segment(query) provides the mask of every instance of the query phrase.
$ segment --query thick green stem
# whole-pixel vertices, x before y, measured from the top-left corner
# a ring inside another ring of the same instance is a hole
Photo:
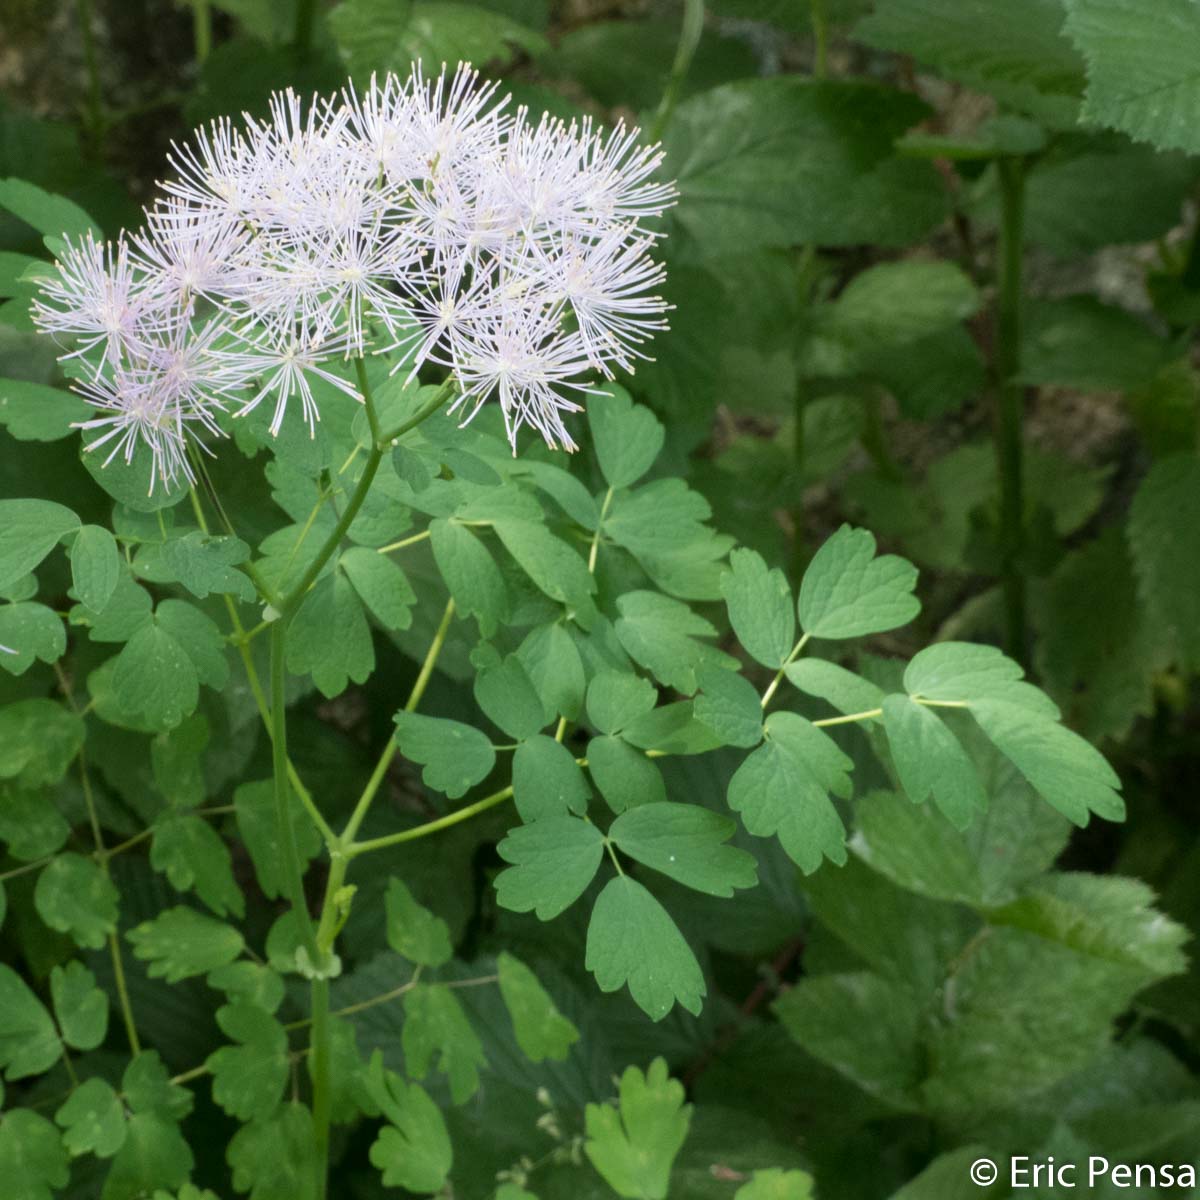
[[[1025,163],[1019,159],[1001,159],[998,163],[1002,204],[998,272],[995,359],[997,407],[996,418],[996,446],[1000,491],[1000,556],[1005,615],[1005,647],[1010,656],[1022,663],[1026,657],[1026,594],[1022,567],[1023,545],[1023,439],[1022,432],[1024,389],[1019,381],[1022,302],[1023,233],[1025,189]]]
[[[681,95],[683,86],[703,30],[704,16],[704,0],[684,0],[684,10],[680,38],[671,70],[661,101],[647,133],[647,139],[651,144],[660,141]]]
[[[195,56],[198,63],[203,64],[206,60],[211,50],[212,40],[212,18],[209,0],[192,0],[193,14],[193,25]]]

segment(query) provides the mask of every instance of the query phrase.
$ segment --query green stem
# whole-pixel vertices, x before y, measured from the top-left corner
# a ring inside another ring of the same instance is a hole
[[[352,858],[368,853],[419,839],[467,820],[510,799],[513,792],[511,785],[475,803],[445,816],[404,831],[355,844],[346,849],[346,854]]]
[[[590,546],[588,561],[588,567],[589,573],[594,575],[595,571],[601,534],[604,520],[607,514],[614,496],[614,489],[609,487],[605,495]]]
[[[827,77],[828,69],[828,16],[826,0],[810,0],[811,8],[811,18],[815,43],[813,71],[814,78],[821,81]]]
[[[212,38],[212,20],[209,0],[192,0],[194,43],[197,63],[202,64],[206,61],[211,50]]]
[[[647,139],[652,144],[660,141],[679,100],[685,80],[703,30],[704,8],[703,0],[684,0],[684,9],[680,37],[669,77],[658,108],[647,132]]]
[[[1005,614],[1005,646],[1009,655],[1021,663],[1026,659],[1026,594],[1021,562],[1023,549],[1023,388],[1019,381],[1022,304],[1023,231],[1025,191],[1025,162],[1020,159],[1000,159],[998,163],[1002,205],[999,253],[995,359],[997,399],[996,426],[996,448],[1000,488],[1000,555]]]
[[[330,985],[327,977],[312,980],[311,993],[310,1066],[312,1075],[314,1142],[316,1161],[317,1200],[325,1200],[327,1194],[330,1132],[332,1112],[332,1081],[331,1062],[332,1046],[330,1012]]]
[[[93,150],[99,150],[105,123],[97,56],[92,27],[93,12],[91,0],[75,0],[80,27],[88,84],[87,123],[89,136],[93,143]]]
[[[455,382],[452,377],[444,381],[432,398],[412,417],[403,422],[400,426],[382,435],[380,442],[383,449],[390,448],[391,443],[420,424],[444,406],[454,392]]]

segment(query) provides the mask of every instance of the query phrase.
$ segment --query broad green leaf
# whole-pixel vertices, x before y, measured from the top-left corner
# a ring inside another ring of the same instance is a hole
[[[340,564],[363,603],[387,630],[404,630],[412,625],[412,610],[417,598],[402,568],[384,554],[362,547],[355,547],[342,553]]]
[[[183,536],[140,548],[135,563],[137,574],[153,583],[178,582],[199,599],[214,593],[232,595],[251,603],[256,597],[255,588],[248,576],[236,568],[250,557],[249,547],[239,539],[231,536],[212,536],[195,529]]]
[[[122,1076],[122,1092],[128,1107],[135,1113],[153,1113],[178,1122],[192,1111],[194,1100],[192,1093],[182,1086],[171,1082],[170,1075],[156,1050],[144,1050],[131,1059]]]
[[[912,594],[918,574],[910,562],[893,555],[875,556],[875,539],[869,532],[844,525],[821,545],[808,565],[801,583],[798,606],[801,628],[812,637],[844,639],[893,629],[912,620],[920,610],[920,603]]]
[[[563,816],[545,818],[511,829],[497,847],[500,858],[513,865],[500,872],[495,881],[498,903],[503,907],[518,912],[534,911],[540,920],[550,920],[571,905],[589,885],[597,870],[604,852],[604,837],[595,826],[575,817]]]
[[[479,730],[460,722],[400,711],[395,715],[396,739],[405,758],[422,765],[422,778],[426,785],[454,799],[461,797],[469,788],[486,777],[494,765],[495,753],[487,736]]]
[[[625,874],[610,880],[595,902],[588,928],[585,965],[593,973],[602,992],[612,992],[628,984],[631,995],[640,1008],[656,1022],[666,1016],[676,1002],[693,1014],[698,1014],[707,987],[696,958],[669,914],[643,886]]]
[[[126,643],[136,632],[152,620],[153,601],[148,591],[135,582],[128,571],[123,570],[108,602],[100,612],[92,612],[82,605],[71,610],[71,620],[88,628],[92,642]]]
[[[551,533],[543,524],[523,519],[508,518],[495,521],[494,528],[502,543],[525,573],[542,592],[553,600],[563,603],[573,615],[577,615],[587,622],[594,611],[591,595],[597,585],[583,558],[564,541]]]
[[[911,659],[904,672],[904,687],[910,696],[941,702],[1000,700],[1019,704],[1033,712],[1051,719],[1058,718],[1058,709],[1040,690],[1022,681],[1023,669],[995,647],[956,642],[938,642],[921,650]]]
[[[471,658],[479,669],[474,681],[474,693],[477,703],[491,721],[516,741],[523,741],[535,735],[547,722],[545,710],[540,697],[517,655],[512,654],[502,659],[489,647],[485,647],[490,653],[481,657],[477,651]]]
[[[57,1129],[44,1117],[28,1108],[17,1108],[7,1111],[0,1125],[0,1178],[5,1179],[7,1200],[49,1200],[70,1181],[70,1170],[67,1154]]]
[[[105,527],[94,525],[83,525],[72,542],[69,553],[74,593],[85,606],[97,612],[102,611],[116,588],[121,574],[121,565],[116,540]]]
[[[388,882],[386,897],[386,922],[387,940],[390,947],[414,964],[430,967],[440,966],[451,959],[453,951],[448,927],[445,922],[416,901],[409,888],[399,878],[391,877]]]
[[[84,401],[72,393],[42,384],[16,379],[0,379],[0,422],[14,439],[21,441],[52,442],[71,436],[76,432],[72,425],[88,418],[92,411]]]
[[[305,598],[289,629],[287,661],[288,669],[297,674],[309,673],[320,692],[329,699],[345,691],[349,682],[364,683],[376,664],[370,628],[355,590],[350,581],[339,572],[333,572],[318,581]]]
[[[788,679],[802,692],[823,699],[843,715],[871,712],[881,707],[885,692],[873,683],[836,664],[826,660],[805,658],[789,665],[785,672]]]
[[[760,555],[750,549],[737,549],[729,555],[730,570],[721,577],[721,589],[728,608],[730,622],[740,643],[755,660],[776,670],[783,665],[795,643],[795,617],[791,592],[783,572],[776,568],[769,569]]]
[[[292,1102],[280,1106],[271,1116],[254,1120],[240,1128],[230,1142],[226,1157],[233,1171],[233,1186],[239,1192],[249,1192],[248,1200],[317,1200],[315,1187],[316,1153],[312,1115],[304,1105]]]
[[[540,1063],[547,1059],[558,1061],[566,1060],[570,1047],[579,1040],[579,1032],[573,1023],[563,1016],[533,972],[515,957],[505,951],[498,956],[497,963],[501,995],[512,1020],[516,1039],[521,1051],[531,1062]]]
[[[33,788],[56,783],[63,778],[83,743],[85,732],[83,720],[64,705],[42,698],[34,698],[0,706],[0,780],[10,780],[20,787]]]
[[[731,808],[740,813],[746,829],[757,836],[777,835],[785,850],[807,875],[817,869],[825,857],[838,864],[846,862],[845,829],[828,793],[848,798],[850,791],[848,772],[853,765],[826,734],[798,715],[782,711],[771,714],[765,725],[765,743],[746,758],[730,780],[727,799]]]
[[[28,181],[10,176],[0,182],[0,206],[42,234],[55,238],[67,235],[76,239],[83,239],[88,236],[98,239],[104,238],[101,229],[85,211],[66,197],[48,192]]]
[[[62,619],[51,609],[39,603],[21,602],[0,605],[0,642],[9,652],[0,654],[0,667],[12,675],[21,675],[37,660],[51,664],[57,662],[66,652],[66,634]]]
[[[512,774],[514,801],[523,821],[527,824],[544,817],[564,816],[570,813],[580,816],[586,814],[590,793],[582,771],[571,752],[559,742],[545,735],[538,735],[520,744],[514,756]]]
[[[6,587],[30,572],[42,562],[63,536],[80,528],[79,518],[68,508],[50,501],[26,499],[22,500],[0,500],[0,588]]]
[[[173,886],[180,891],[193,890],[217,916],[224,916],[231,912],[240,918],[245,913],[244,897],[234,878],[230,852],[224,841],[206,820],[188,813],[168,812],[155,822],[149,861],[154,868],[165,873]]]
[[[111,683],[115,699],[121,709],[144,720],[154,728],[165,730],[177,725],[195,710],[199,697],[199,678],[192,660],[182,644],[158,622],[154,621],[145,625],[133,635],[117,657]]]
[[[162,911],[158,916],[131,929],[126,935],[133,946],[135,956],[149,964],[148,971],[151,978],[164,978],[168,984],[207,972],[231,962],[243,951],[244,943],[241,932],[191,908],[173,907]]]
[[[172,730],[158,735],[151,742],[150,753],[155,785],[176,810],[196,808],[204,801],[208,787],[204,772],[204,756],[209,744],[209,727],[207,718],[197,713]]]
[[[0,1067],[4,1067],[6,1079],[12,1080],[44,1073],[58,1061],[62,1048],[54,1023],[45,1007],[20,976],[9,966],[0,963]]]
[[[883,700],[883,718],[894,765],[905,792],[914,803],[922,803],[930,797],[958,829],[966,828],[977,814],[987,807],[987,796],[973,763],[952,732],[932,709],[914,702],[908,696],[892,695]]]
[[[613,822],[607,837],[622,851],[638,861],[689,887],[715,896],[732,897],[735,889],[754,887],[757,881],[756,863],[752,855],[741,849],[726,844],[736,831],[736,822],[701,805],[673,803],[652,803],[629,809]]]
[[[586,701],[588,719],[602,734],[617,734],[627,725],[654,708],[657,698],[656,688],[649,681],[629,671],[602,670],[596,673],[588,686]]]
[[[696,718],[711,728],[725,744],[747,748],[757,745],[762,739],[763,714],[759,695],[753,686],[739,673],[710,666],[702,666],[695,672],[700,690],[695,699],[694,710]]]
[[[125,1141],[115,1157],[99,1200],[136,1200],[160,1187],[174,1190],[185,1183],[195,1164],[193,1155],[177,1124],[156,1112],[141,1112],[133,1115],[128,1122]]]
[[[241,785],[234,793],[235,814],[239,832],[253,862],[260,887],[267,899],[276,899],[287,890],[283,867],[283,851],[280,847],[272,781],[266,780]],[[318,854],[323,843],[321,837],[294,791],[288,787],[291,810],[291,822],[302,869]]]
[[[661,451],[665,434],[664,428],[650,409],[633,403],[625,388],[609,383],[589,398],[586,411],[591,440],[606,481],[612,489],[628,488],[645,474]]]
[[[579,717],[587,684],[582,660],[578,648],[562,624],[555,622],[540,626],[529,633],[516,653],[542,701],[548,720],[560,715],[574,722]]]
[[[890,1196],[889,1200],[937,1200],[962,1194],[963,1180],[973,1179],[969,1173],[973,1164],[983,1157],[995,1162],[995,1150],[989,1146],[976,1144],[963,1146],[939,1155],[923,1170]],[[1008,1172],[997,1172],[997,1180],[989,1186],[972,1184],[971,1196],[980,1200],[995,1200],[1009,1189]],[[1059,1154],[1059,1162],[1064,1161],[1068,1156]]]
[[[627,1067],[620,1080],[617,1108],[607,1104],[588,1104],[585,1111],[587,1138],[583,1148],[595,1168],[619,1196],[634,1200],[667,1200],[672,1165],[686,1139],[691,1119],[692,1107],[684,1103],[685,1095],[682,1084],[670,1077],[665,1059],[656,1058],[644,1074],[635,1066]]]
[[[383,1173],[384,1186],[405,1188],[418,1193],[438,1192],[443,1186],[453,1162],[452,1146],[442,1113],[422,1087],[415,1083],[409,1084],[393,1072],[384,1069],[381,1051],[375,1050],[368,1068],[363,1074],[363,1087],[387,1122],[370,1148],[370,1162]]]
[[[436,518],[430,525],[431,541],[436,565],[455,602],[457,610],[465,616],[474,615],[477,619],[480,632],[484,637],[491,637],[507,615],[509,606],[508,592],[496,563],[487,547],[470,529],[451,521]]]
[[[741,1185],[732,1200],[816,1200],[813,1177],[805,1171],[779,1168],[768,1168],[754,1171],[749,1181]]]
[[[632,808],[666,799],[665,785],[657,765],[640,751],[619,738],[607,735],[592,738],[587,747],[589,773],[609,807],[617,814]]]
[[[342,58],[353,76],[365,78],[380,65],[380,51],[386,53],[399,44],[407,29],[412,15],[411,0],[343,0],[328,13],[329,28]]]
[[[1086,60],[1088,84],[1081,117],[1088,121],[1118,129],[1137,140],[1150,142],[1161,149],[1176,148],[1195,154],[1200,148],[1196,125],[1200,120],[1200,81],[1196,78],[1195,63],[1200,51],[1200,25],[1192,0],[1155,0],[1151,6],[1128,0],[1064,0],[1067,11],[1065,32]]]
[[[471,1025],[455,993],[444,985],[419,984],[403,996],[405,1015],[402,1037],[407,1073],[418,1081],[424,1080],[432,1066],[447,1076],[453,1104],[462,1104],[479,1090],[479,1068],[486,1065],[482,1044]]]
[[[709,622],[692,611],[686,604],[655,592],[631,590],[616,601],[620,616],[614,625],[621,644],[633,659],[648,670],[663,684],[688,694],[696,690],[695,669],[706,664],[719,667],[735,667],[737,661],[698,639],[716,637],[716,630]]]
[[[79,946],[98,950],[104,946],[107,936],[115,930],[118,913],[119,892],[95,861],[68,851],[57,856],[41,871],[35,888],[34,903],[40,917],[51,928],[70,935]]]
[[[0,785],[0,840],[7,843],[8,851],[14,858],[28,862],[43,858],[60,849],[70,835],[70,827],[58,810],[43,793]]]
[[[80,1050],[92,1050],[101,1045],[107,1032],[109,1005],[108,996],[97,987],[94,975],[79,961],[71,961],[65,966],[56,966],[51,970],[50,984],[54,1014],[66,1043]]]
[[[85,1081],[74,1091],[55,1114],[55,1121],[63,1130],[62,1143],[73,1158],[90,1152],[100,1158],[111,1158],[123,1145],[126,1135],[125,1115],[120,1099],[110,1084],[101,1078],[94,1077]]]
[[[685,700],[661,705],[632,721],[622,732],[621,739],[645,751],[656,751],[671,755],[687,755],[702,754],[722,746],[721,741],[709,727],[695,719],[693,701]]]
[[[156,474],[150,449],[144,444],[138,443],[131,462],[126,462],[123,456],[116,456],[106,464],[107,453],[102,447],[92,451],[82,450],[81,459],[85,468],[99,487],[125,508],[141,513],[153,513],[168,509],[181,501],[188,494],[188,483],[181,473],[172,484],[164,485]]]
[[[225,1045],[208,1057],[205,1063],[212,1075],[212,1092],[214,1101],[231,1116],[242,1122],[271,1116],[282,1099],[289,1075],[290,1061],[285,1030],[270,1013],[252,1004],[237,1003],[219,1008],[215,1018],[222,1031],[238,1045]]]
[[[225,993],[230,1003],[248,1004],[272,1013],[278,1009],[284,998],[285,988],[283,978],[268,966],[245,960],[238,960],[208,972],[205,978],[206,984]]]

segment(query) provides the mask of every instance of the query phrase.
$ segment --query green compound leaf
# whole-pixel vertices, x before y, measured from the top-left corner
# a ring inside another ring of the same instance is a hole
[[[118,1152],[126,1139],[126,1123],[124,1109],[116,1092],[108,1082],[99,1078],[91,1078],[81,1084],[55,1114],[54,1120],[63,1130],[62,1143],[73,1158],[90,1153],[100,1158],[109,1158]]]
[[[396,739],[405,758],[422,765],[422,779],[428,787],[444,793],[451,799],[459,798],[472,786],[480,782],[488,775],[495,763],[495,754],[490,741],[484,733],[461,722],[440,718],[433,718],[401,711],[395,715]]]
[[[9,854],[20,860],[30,862],[53,854],[65,843],[70,834],[70,827],[56,807],[48,801],[43,793],[18,790],[11,787],[0,787],[0,841],[7,842]]]
[[[0,1124],[0,1176],[5,1182],[6,1200],[53,1200],[54,1193],[66,1186],[70,1178],[69,1160],[58,1131],[47,1119],[27,1108],[8,1110]]]
[[[316,1161],[314,1130],[311,1112],[303,1105],[293,1102],[281,1106],[267,1117],[256,1119],[239,1129],[229,1144],[226,1158],[233,1170],[233,1186],[239,1192],[249,1192],[248,1200],[316,1200],[314,1181]]]
[[[273,781],[266,780],[244,784],[236,789],[234,796],[236,820],[239,832],[254,864],[260,887],[268,899],[275,899],[282,895],[286,887],[283,866],[283,856],[275,813]],[[321,836],[296,794],[289,788],[293,828],[297,849],[303,869],[320,851],[322,844]]]
[[[763,714],[760,698],[754,687],[739,673],[709,666],[703,666],[695,672],[700,690],[695,699],[694,710],[696,718],[708,726],[728,745],[748,748],[757,745],[762,740]]]
[[[231,912],[239,917],[245,915],[244,897],[234,878],[230,851],[220,836],[203,818],[188,813],[166,813],[155,822],[149,861],[155,870],[164,872],[173,886],[181,891],[193,890],[217,916],[224,916]]]
[[[498,875],[495,882],[498,904],[515,912],[534,911],[540,920],[550,920],[571,905],[589,885],[597,870],[604,852],[604,837],[596,827],[574,816],[544,818],[510,830],[497,848],[500,857],[512,865]]]
[[[645,474],[657,457],[663,446],[665,430],[651,410],[641,405],[635,405],[625,389],[615,384],[607,384],[590,397],[586,410],[590,435],[604,478],[612,489],[629,487]]]
[[[768,1168],[754,1171],[749,1181],[743,1184],[734,1195],[733,1200],[816,1200],[813,1177],[805,1171],[779,1168]]]
[[[791,592],[783,572],[776,568],[769,569],[760,555],[750,549],[736,549],[729,555],[730,570],[721,576],[721,591],[726,603],[732,627],[744,649],[757,661],[776,670],[783,665],[795,642],[795,617]]]
[[[250,557],[250,548],[237,537],[208,535],[198,530],[193,530],[181,537],[141,547],[135,565],[139,576],[156,583],[178,582],[194,595],[202,599],[213,593],[232,595],[252,603],[256,594],[249,577],[235,568]]]
[[[216,1020],[222,1031],[239,1044],[222,1047],[209,1056],[205,1064],[213,1075],[212,1088],[213,1099],[226,1113],[242,1122],[269,1116],[276,1108],[282,1098],[289,1074],[290,1063],[287,1036],[281,1024],[266,1010],[250,1004],[239,1003],[224,1006],[217,1011]]]
[[[937,701],[954,702],[986,700],[998,700],[1017,703],[1052,720],[1058,718],[1058,710],[1051,700],[1037,688],[1021,681],[1023,673],[1021,666],[994,647],[955,642],[940,642],[919,651],[904,670],[904,686],[909,695]]]
[[[512,654],[501,660],[492,647],[481,646],[471,659],[479,668],[474,684],[474,695],[481,709],[498,727],[515,740],[522,741],[533,736],[547,723],[545,708],[539,695],[517,655]]]
[[[92,411],[82,399],[70,392],[23,380],[0,379],[0,422],[14,439],[21,441],[51,442],[71,436],[77,432],[71,427],[75,422],[86,420]]]
[[[191,1112],[194,1100],[192,1093],[182,1086],[172,1082],[159,1054],[154,1050],[145,1050],[131,1059],[122,1077],[122,1092],[129,1108],[136,1113],[155,1114],[174,1121],[181,1120]]]
[[[52,609],[38,603],[20,602],[0,606],[0,642],[10,653],[0,653],[0,667],[12,675],[21,675],[37,660],[50,664],[57,662],[66,653],[66,632],[62,621]]]
[[[402,568],[386,555],[371,549],[357,547],[343,552],[339,564],[362,601],[386,630],[406,630],[412,625],[412,610],[417,598]]]
[[[244,960],[239,960],[208,972],[204,980],[208,986],[224,992],[230,1003],[246,1003],[273,1013],[277,1010],[284,998],[285,986],[282,977],[268,966]]]
[[[586,813],[590,797],[590,791],[582,771],[571,752],[560,743],[545,735],[538,735],[521,744],[514,755],[512,775],[514,800],[523,822],[530,823],[541,818],[574,814],[580,817]]]
[[[1161,149],[1181,149],[1193,154],[1200,149],[1200,82],[1195,69],[1200,50],[1200,23],[1192,0],[1153,0],[1150,4],[1131,0],[1067,0],[1065,32],[1086,60],[1088,82],[1081,119],[1118,129],[1139,141],[1149,142]]]
[[[988,798],[975,766],[953,733],[932,709],[914,702],[907,696],[891,695],[882,701],[883,719],[895,768],[905,792],[914,803],[922,803],[930,796],[956,828],[964,830],[987,805]]]
[[[533,972],[508,952],[501,952],[497,960],[500,992],[513,1023],[516,1040],[522,1052],[534,1064],[549,1059],[562,1062],[567,1057],[570,1047],[578,1041],[580,1036],[574,1024],[562,1015]]]
[[[666,799],[665,785],[658,767],[642,753],[619,738],[608,736],[592,738],[588,745],[588,769],[596,786],[612,811],[619,814],[638,806]]]
[[[845,639],[889,630],[910,622],[920,610],[920,603],[912,593],[918,574],[914,565],[895,555],[875,556],[875,539],[869,532],[844,525],[815,553],[802,579],[798,604],[801,628],[813,638]]]
[[[370,1162],[383,1173],[384,1186],[405,1188],[416,1193],[438,1192],[443,1187],[453,1162],[452,1146],[442,1113],[422,1087],[415,1083],[407,1083],[395,1073],[384,1068],[381,1051],[375,1050],[368,1068],[361,1075],[362,1087],[387,1122],[370,1149]]]
[[[240,955],[244,947],[244,941],[240,931],[192,909],[178,906],[163,911],[152,920],[143,923],[126,933],[136,957],[149,963],[148,971],[151,978],[163,978],[170,983],[208,972],[231,962]]]
[[[579,650],[562,624],[555,622],[542,625],[530,632],[517,650],[517,655],[543,703],[547,723],[558,715],[576,721],[581,711],[586,686],[586,677]]]
[[[609,881],[596,900],[588,927],[585,962],[603,992],[612,992],[627,984],[634,1001],[656,1022],[666,1016],[676,1002],[692,1014],[698,1014],[706,991],[704,978],[694,954],[668,913],[644,887],[624,874]]]
[[[487,547],[470,529],[449,520],[437,519],[430,523],[431,542],[437,567],[455,602],[456,609],[465,616],[476,616],[480,632],[485,637],[492,636],[507,615],[509,607],[508,592],[499,568]]]
[[[10,780],[19,786],[33,788],[55,783],[62,779],[84,741],[84,724],[80,717],[65,706],[46,699],[36,698],[0,706],[0,780]]]
[[[591,596],[597,585],[583,558],[564,541],[553,534],[541,523],[517,518],[506,518],[495,521],[494,528],[502,543],[524,572],[545,595],[567,606],[568,610],[588,623],[595,611]]]
[[[746,829],[757,836],[777,835],[786,852],[807,875],[817,869],[825,857],[840,865],[846,861],[845,829],[828,793],[848,798],[851,788],[848,772],[853,764],[824,732],[796,714],[777,711],[766,720],[764,745],[752,752],[736,771],[728,786],[729,807],[740,813]]]
[[[60,855],[47,865],[39,876],[34,893],[34,903],[39,915],[46,925],[59,932],[69,934],[78,946],[90,949],[102,949],[108,935],[116,929],[119,895],[118,890],[94,861],[69,851]]]
[[[651,682],[629,671],[600,670],[593,678],[587,689],[586,704],[588,718],[602,734],[617,734],[625,727],[653,709],[657,700],[657,692]]]
[[[418,903],[407,886],[400,879],[392,877],[388,882],[386,897],[386,933],[389,946],[411,962],[428,967],[437,967],[448,961],[453,952],[447,923]]]
[[[789,665],[784,672],[791,683],[804,693],[823,699],[839,712],[846,715],[868,712],[881,708],[885,692],[875,684],[834,663],[819,659],[806,658]]]
[[[448,1077],[453,1104],[462,1104],[479,1089],[478,1068],[487,1064],[482,1045],[454,992],[444,985],[419,984],[403,996],[405,1014],[402,1041],[408,1075],[417,1080],[424,1080],[436,1058],[436,1069]]]
[[[53,1020],[43,1004],[16,972],[6,965],[0,963],[0,1067],[5,1068],[5,1076],[10,1080],[43,1073],[58,1061],[62,1048]]]
[[[726,844],[736,831],[736,822],[703,806],[674,803],[650,803],[626,811],[613,822],[608,837],[616,846],[636,860],[694,889],[716,896],[731,897],[735,889],[754,887],[757,882],[756,860],[748,852]]]
[[[30,500],[0,500],[0,588],[5,588],[35,569],[65,535],[80,528],[80,520],[71,510],[62,505],[48,501]]]
[[[630,1200],[667,1200],[672,1165],[686,1139],[693,1109],[684,1103],[685,1094],[682,1084],[670,1078],[664,1058],[655,1058],[644,1075],[636,1066],[628,1066],[620,1079],[618,1106],[588,1104],[585,1111],[587,1138],[584,1148],[589,1160],[616,1193]]]
[[[100,613],[111,597],[121,576],[121,562],[116,540],[106,528],[95,525],[83,525],[72,542],[69,552],[74,594],[88,608]]]
[[[621,615],[615,623],[617,636],[627,653],[663,684],[690,695],[696,689],[695,668],[705,665],[736,668],[736,660],[697,639],[715,637],[717,631],[708,621],[693,612],[685,603],[655,592],[633,591],[620,596],[616,604]]]
[[[55,1015],[64,1040],[70,1045],[80,1050],[93,1050],[103,1042],[107,1031],[109,1004],[107,995],[97,987],[94,975],[77,960],[52,969],[50,980],[52,1001]]]
[[[363,684],[374,668],[375,660],[370,627],[354,587],[341,572],[333,572],[318,581],[305,598],[294,618],[289,631],[287,657],[288,671],[299,674],[309,673],[320,692],[329,699],[340,695],[351,681]]]

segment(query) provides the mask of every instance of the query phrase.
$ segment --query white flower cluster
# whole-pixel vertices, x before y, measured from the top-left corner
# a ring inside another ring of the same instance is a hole
[[[511,442],[522,424],[533,425],[550,445],[575,448],[561,420],[594,375],[632,369],[652,333],[664,327],[663,270],[650,255],[657,235],[647,226],[675,201],[675,188],[654,178],[662,153],[637,144],[637,130],[597,131],[589,121],[568,124],[546,116],[534,125],[523,108],[514,112],[465,64],[451,75],[374,78],[366,91],[305,104],[290,90],[272,97],[269,120],[217,121],[169,157],[176,173],[139,234],[106,246],[89,239],[69,245],[34,310],[41,329],[76,338],[78,389],[102,413],[82,426],[129,461],[140,441],[150,445],[157,478],[191,477],[186,436],[220,432],[219,413],[245,414],[265,401],[275,406],[270,430],[277,433],[290,399],[298,396],[310,428],[319,417],[312,378],[358,396],[330,361],[395,350],[414,372],[427,361],[450,369],[465,424],[493,394],[499,397]]]

